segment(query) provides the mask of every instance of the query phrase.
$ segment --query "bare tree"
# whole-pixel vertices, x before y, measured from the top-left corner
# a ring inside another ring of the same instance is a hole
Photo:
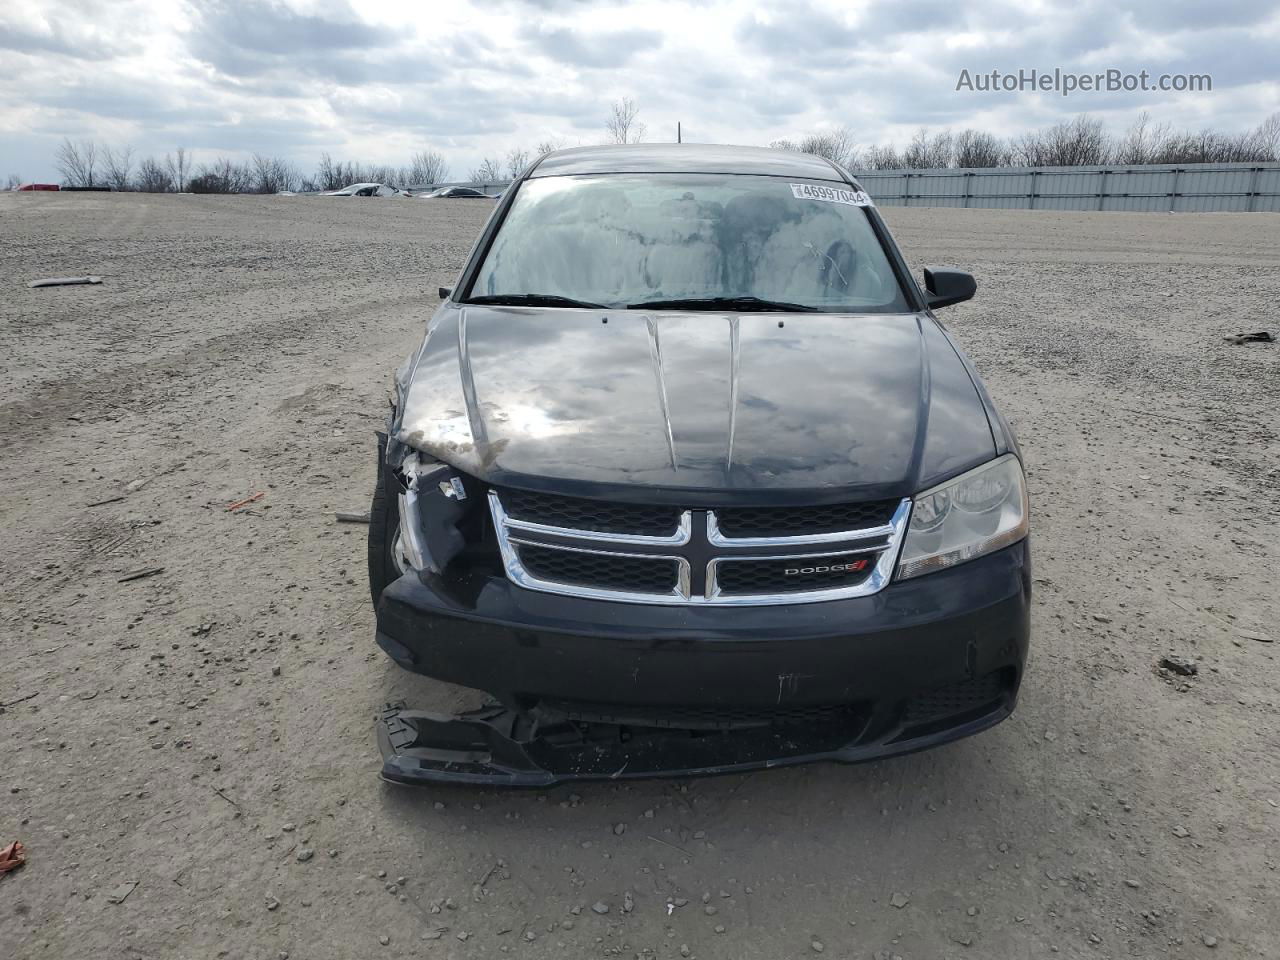
[[[1027,166],[1068,166],[1105,164],[1111,159],[1112,145],[1103,128],[1102,121],[1081,114],[1073,119],[1056,124],[1044,130],[1026,133],[1014,139],[1011,145],[1014,164]]]
[[[556,136],[541,140],[535,148],[534,152],[538,157],[542,157],[564,147],[566,142],[563,138]]]
[[[609,143],[619,144],[638,143],[643,141],[646,131],[646,125],[638,120],[639,106],[629,97],[623,97],[611,105],[611,111],[605,125]]]
[[[1273,161],[1280,160],[1280,110],[1265,119],[1253,133],[1254,144],[1258,154],[1254,159],[1261,161]]]
[[[443,156],[435,151],[421,151],[411,156],[406,183],[411,184],[432,184],[446,180],[448,176],[448,166]]]
[[[475,183],[493,183],[503,179],[499,161],[493,158],[484,158],[480,164],[469,172],[468,180]]]
[[[94,187],[96,156],[97,147],[93,142],[88,140],[73,141],[65,137],[63,142],[55,151],[55,165],[68,186],[77,187]]]
[[[1007,163],[1008,151],[999,139],[990,133],[969,128],[962,131],[955,136],[953,159],[955,166],[961,168],[980,168],[1001,166]]]
[[[187,190],[187,177],[189,172],[190,158],[184,147],[178,147],[173,155],[166,154],[165,163],[167,169],[174,184],[174,190],[181,192]]]
[[[20,175],[12,173],[8,175],[5,189],[10,191],[15,190],[22,185],[23,181]]]
[[[863,158],[862,166],[870,170],[885,170],[902,169],[904,165],[895,147],[890,144],[875,145],[867,149]]]
[[[921,128],[904,151],[902,159],[906,167],[912,169],[937,169],[949,167],[952,163],[954,152],[953,137],[949,130],[930,135],[926,129]]]
[[[228,158],[219,158],[211,164],[201,165],[197,173],[190,178],[187,187],[192,193],[209,193],[222,194],[243,193],[253,191],[255,184],[255,167],[247,163],[238,163]]]
[[[300,174],[294,166],[281,158],[269,157],[256,153],[252,156],[248,179],[248,189],[260,194],[269,194],[296,190],[301,179]]]
[[[133,148],[129,145],[114,151],[110,146],[103,146],[102,151],[103,166],[107,185],[118,191],[125,191],[131,188],[131,174],[133,159]]]
[[[315,188],[320,191],[338,189],[336,185],[336,175],[335,166],[329,154],[325,152],[321,156],[313,183]]]
[[[799,140],[782,139],[771,142],[770,146],[774,148],[812,154],[829,160],[844,167],[850,167],[857,164],[858,156],[858,147],[851,130],[843,126],[831,131],[807,134]]]
[[[139,161],[137,177],[133,180],[137,190],[150,193],[167,192],[173,189],[173,180],[166,167],[151,156]]]
[[[515,180],[528,166],[532,159],[528,150],[524,149],[511,149],[506,156],[507,171],[509,178]]]

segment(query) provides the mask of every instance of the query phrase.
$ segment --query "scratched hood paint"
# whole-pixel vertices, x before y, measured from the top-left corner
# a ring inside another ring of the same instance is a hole
[[[398,439],[489,483],[588,495],[714,503],[731,494],[735,502],[823,501],[907,495],[996,455],[982,400],[953,346],[928,316],[601,311],[444,304],[431,321],[425,342],[397,376],[403,404],[395,430]]]

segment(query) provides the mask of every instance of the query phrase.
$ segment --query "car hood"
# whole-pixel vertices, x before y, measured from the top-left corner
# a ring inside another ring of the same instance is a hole
[[[905,496],[995,456],[994,440],[982,400],[954,346],[929,316],[609,311],[456,305],[448,302],[433,317],[424,342],[396,376],[401,404],[392,433],[401,441],[490,483],[587,496],[614,496],[711,504],[732,495],[734,502],[813,502]]]

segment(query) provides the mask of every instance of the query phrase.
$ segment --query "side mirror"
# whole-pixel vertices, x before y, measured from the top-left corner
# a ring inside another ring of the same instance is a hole
[[[438,295],[441,300],[445,300],[449,298],[452,292],[452,288],[442,286],[438,288]]]
[[[946,268],[924,268],[924,276],[929,309],[935,309],[972,299],[976,291],[976,281],[972,275],[962,271]]]

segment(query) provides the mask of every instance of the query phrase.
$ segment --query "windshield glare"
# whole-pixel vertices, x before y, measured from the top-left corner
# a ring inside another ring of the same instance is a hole
[[[472,285],[470,296],[552,295],[615,307],[662,300],[748,297],[797,304],[830,312],[910,312],[907,302],[863,206],[797,195],[788,179],[763,176],[704,174],[617,174],[532,179],[523,183]],[[827,188],[837,185],[800,181]]]

